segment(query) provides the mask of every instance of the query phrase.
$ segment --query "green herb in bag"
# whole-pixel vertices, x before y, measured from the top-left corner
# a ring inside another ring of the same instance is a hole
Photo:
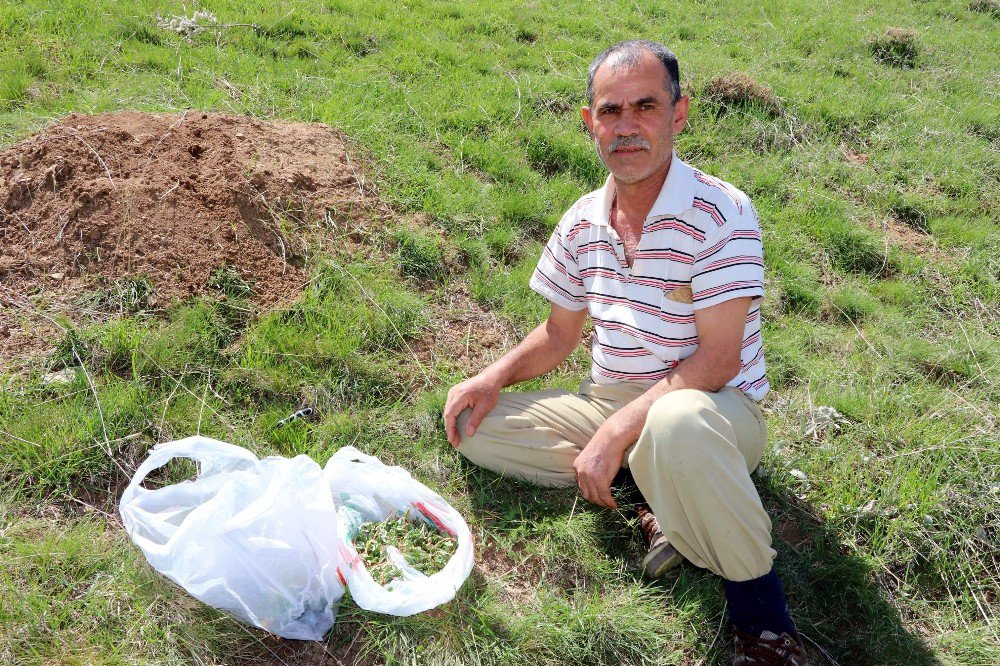
[[[395,546],[410,565],[422,573],[430,575],[442,569],[456,551],[457,543],[455,539],[440,532],[434,527],[421,520],[412,520],[408,510],[403,516],[394,515],[381,522],[369,522],[361,524],[353,541],[358,553],[372,577],[380,585],[384,586],[403,573],[389,559],[386,549],[388,545]]]

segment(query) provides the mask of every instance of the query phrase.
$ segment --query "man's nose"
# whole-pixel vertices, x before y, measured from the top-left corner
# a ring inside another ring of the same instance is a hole
[[[638,127],[637,119],[635,113],[630,109],[623,109],[619,116],[616,129],[618,134],[624,136],[635,134]]]

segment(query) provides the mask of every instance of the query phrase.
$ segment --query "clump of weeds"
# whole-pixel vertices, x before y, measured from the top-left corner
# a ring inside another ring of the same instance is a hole
[[[214,270],[210,275],[207,286],[230,298],[247,298],[253,295],[254,289],[253,284],[241,275],[235,267],[224,263]]]
[[[1000,2],[997,0],[975,0],[969,4],[969,8],[971,11],[990,15],[995,18],[1000,18]]]
[[[117,280],[109,284],[106,288],[84,293],[77,301],[77,305],[86,310],[101,314],[123,316],[138,314],[153,308],[158,304],[153,286],[148,278],[142,275],[137,275]]]
[[[881,63],[900,68],[913,68],[916,64],[919,51],[918,42],[918,33],[912,29],[896,28],[889,27],[883,34],[870,36],[867,41],[868,48],[876,60]]]
[[[756,80],[748,74],[741,72],[735,72],[714,77],[707,85],[704,92],[707,101],[717,106],[720,114],[733,110],[759,110],[772,117],[778,117],[782,115],[782,106],[779,99],[769,86]]]

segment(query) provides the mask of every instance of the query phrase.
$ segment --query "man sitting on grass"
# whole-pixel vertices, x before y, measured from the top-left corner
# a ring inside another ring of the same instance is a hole
[[[771,524],[749,475],[763,457],[766,434],[764,418],[756,404],[768,390],[761,338],[760,303],[764,293],[761,235],[756,213],[745,193],[682,162],[673,151],[674,135],[685,127],[690,99],[681,94],[677,58],[664,46],[647,40],[618,43],[597,56],[588,72],[588,104],[581,112],[595,146],[610,175],[602,188],[579,199],[557,224],[529,284],[551,302],[550,315],[518,345],[480,373],[450,389],[444,412],[448,440],[472,463],[549,487],[577,484],[586,499],[602,507],[617,508],[610,489],[630,472],[647,505],[639,504],[639,519],[651,547],[643,563],[646,576],[658,577],[682,558],[722,576],[736,637],[736,664],[805,664],[803,645],[788,613],[782,585],[773,568]],[[579,343],[588,312],[594,324],[591,378],[575,393],[557,390],[501,394],[501,388],[548,373],[565,360]]]

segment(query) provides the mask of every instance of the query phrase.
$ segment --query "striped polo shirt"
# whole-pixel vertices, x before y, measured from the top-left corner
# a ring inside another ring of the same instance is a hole
[[[610,176],[604,187],[582,197],[564,214],[547,244],[530,281],[531,288],[559,306],[578,311],[588,307],[595,329],[592,345],[592,382],[604,384],[628,381],[652,384],[663,378],[698,347],[694,311],[738,297],[753,297],[744,330],[740,373],[727,384],[741,389],[751,399],[760,400],[768,391],[761,335],[760,304],[765,291],[761,236],[757,214],[747,195],[733,186],[690,167],[674,154],[665,182],[643,226],[633,267],[627,266],[623,244],[609,222],[609,214],[614,195],[614,182]]]

